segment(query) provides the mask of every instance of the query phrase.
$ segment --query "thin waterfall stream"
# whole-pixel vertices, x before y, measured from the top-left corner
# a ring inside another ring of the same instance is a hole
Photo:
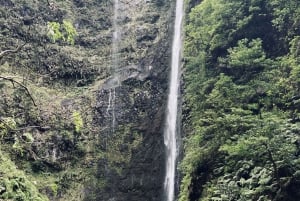
[[[113,25],[113,29],[112,44],[112,60],[111,71],[113,76],[115,76],[117,70],[120,63],[119,47],[120,43],[120,37],[119,18],[119,8],[120,10],[119,0],[114,0],[113,11],[113,22],[112,20]],[[119,79],[117,78],[116,82],[118,82],[113,84],[119,85]]]
[[[111,116],[112,120],[111,124],[112,130],[113,134],[114,133],[115,127],[115,120],[116,122],[115,113],[115,107],[116,91],[114,86],[113,88],[109,89],[108,105],[106,111],[106,115]]]
[[[116,94],[116,89],[120,84],[119,76],[118,76],[116,72],[119,66],[120,62],[119,50],[120,40],[121,36],[120,35],[119,23],[118,22],[120,5],[119,4],[119,0],[114,0],[113,9],[113,19],[112,21],[113,25],[112,46],[112,59],[111,66],[110,70],[113,77],[113,82],[111,87],[109,90],[109,97],[107,110],[107,114],[111,113],[111,119],[112,117],[111,124],[111,129],[113,133],[114,133],[116,122],[115,108]]]
[[[177,121],[179,88],[180,78],[179,74],[180,70],[182,42],[182,37],[181,37],[183,14],[184,13],[183,6],[183,0],[176,0],[176,12],[174,29],[174,33],[172,47],[172,55],[171,70],[169,86],[168,103],[167,108],[166,121],[166,125],[164,135],[164,141],[166,148],[166,174],[164,184],[166,201],[174,201],[175,197],[175,188],[176,166],[176,162],[178,153],[177,146]]]

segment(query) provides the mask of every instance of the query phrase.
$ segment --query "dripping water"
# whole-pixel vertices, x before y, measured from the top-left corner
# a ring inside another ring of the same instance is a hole
[[[114,133],[115,126],[116,122],[115,113],[115,106],[116,92],[116,88],[114,87],[110,89],[109,90],[108,105],[106,110],[106,114],[107,116],[111,116],[112,120],[111,126],[112,128],[112,132]]]
[[[120,63],[119,48],[121,36],[120,36],[119,19],[119,11],[120,9],[119,0],[114,0],[113,17],[113,27],[112,46],[112,59],[111,72],[113,76],[116,76],[116,72],[118,68]],[[115,83],[112,84],[116,85],[119,85],[119,79],[117,75]]]
[[[108,103],[107,114],[112,118],[111,123],[111,128],[113,134],[115,130],[116,120],[115,110],[116,94],[116,89],[120,84],[120,80],[118,75],[116,72],[119,66],[120,62],[119,52],[120,38],[121,38],[118,20],[119,16],[118,17],[120,7],[119,0],[114,0],[113,11],[113,20],[112,25],[113,23],[112,48],[112,56],[111,69],[111,74],[114,78],[113,77],[113,82],[111,87],[109,90],[109,98]]]
[[[116,89],[114,86],[112,96],[113,97],[112,100],[112,104],[114,107],[112,109],[112,131],[114,134],[116,121],[115,112],[115,107],[116,93]]]
[[[169,88],[168,101],[166,119],[166,125],[164,135],[164,141],[166,148],[166,174],[164,184],[164,186],[166,201],[174,201],[175,195],[175,187],[176,165],[177,154],[178,155],[176,138],[177,132],[177,120],[178,106],[179,84],[180,80],[179,76],[182,44],[181,31],[183,15],[183,0],[176,0],[176,12],[174,29],[174,33],[172,47],[172,55],[171,70]]]

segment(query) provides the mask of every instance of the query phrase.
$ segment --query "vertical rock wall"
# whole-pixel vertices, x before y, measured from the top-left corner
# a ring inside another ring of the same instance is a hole
[[[42,109],[37,115],[38,122],[30,119],[23,124],[31,126],[31,120],[34,124],[35,141],[30,149],[34,155],[34,162],[19,157],[15,162],[26,163],[23,169],[34,177],[39,174],[49,175],[49,182],[46,177],[37,181],[37,188],[52,200],[140,201],[162,201],[164,170],[164,152],[163,133],[169,76],[174,6],[175,2],[170,0],[119,0],[120,5],[118,11],[117,24],[120,36],[116,45],[118,62],[114,64],[113,48],[114,16],[113,0],[66,0],[62,1],[56,0],[43,1],[29,0],[0,0],[1,50],[13,49],[23,44],[26,44],[18,53],[10,54],[0,60],[0,66],[10,75],[19,75],[31,82],[30,89],[36,89],[36,97]],[[49,23],[53,22],[61,24],[66,20],[71,23],[77,31],[74,44],[69,44],[63,40],[52,41],[49,37]],[[79,112],[84,125],[80,133],[74,131],[73,112]],[[45,186],[43,182],[57,186],[56,190]],[[117,79],[121,84],[115,85]]]
[[[164,172],[164,152],[163,133],[165,110],[167,95],[171,37],[172,18],[171,6],[169,2],[162,3],[153,1],[126,1],[120,1],[121,12],[119,23],[120,37],[118,46],[119,50],[119,65],[104,83],[97,92],[97,103],[95,107],[95,124],[99,125],[100,135],[99,147],[108,155],[98,162],[98,175],[105,178],[105,187],[97,193],[97,200],[136,201],[162,201],[162,196]],[[114,82],[116,78],[121,81],[121,85],[115,86]],[[121,157],[114,158],[116,154]]]

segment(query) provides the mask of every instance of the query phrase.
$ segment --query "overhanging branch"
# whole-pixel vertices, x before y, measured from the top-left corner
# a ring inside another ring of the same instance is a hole
[[[0,79],[6,80],[11,82],[14,83],[18,84],[20,86],[25,89],[26,92],[30,98],[34,105],[35,106],[37,106],[29,90],[25,85],[20,82],[13,79],[14,78],[8,77],[0,76]]]

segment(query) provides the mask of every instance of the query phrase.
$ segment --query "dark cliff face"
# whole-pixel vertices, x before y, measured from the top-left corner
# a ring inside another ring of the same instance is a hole
[[[112,152],[112,155],[103,158],[103,160],[98,161],[98,177],[105,177],[106,185],[105,189],[96,189],[97,200],[153,200],[161,200],[162,188],[164,172],[164,147],[163,140],[164,106],[164,100],[165,96],[162,87],[157,85],[157,79],[141,81],[132,79],[125,82],[119,87],[115,88],[115,120],[112,119],[111,114],[107,112],[107,105],[96,106],[95,111],[95,122],[98,122],[101,128],[105,128],[100,134],[103,152]],[[99,91],[97,101],[107,100],[108,89]],[[122,139],[117,146],[113,145],[114,141]],[[116,160],[114,154],[120,155]],[[133,88],[133,84],[140,85]]]
[[[157,0],[121,0],[118,16],[114,17],[114,1],[71,0],[61,1],[26,1],[14,0],[0,1],[0,22],[2,43],[1,51],[9,49],[13,50],[24,44],[20,51],[0,57],[0,67],[5,76],[18,76],[29,82],[25,84],[38,104],[36,108],[29,102],[30,107],[25,110],[15,106],[21,103],[13,102],[5,103],[12,93],[8,91],[0,105],[0,117],[10,117],[22,113],[16,118],[17,126],[23,127],[16,134],[22,137],[24,132],[30,132],[34,139],[32,144],[24,146],[24,154],[15,156],[11,146],[16,142],[7,140],[0,141],[7,149],[16,164],[34,178],[37,189],[48,196],[50,200],[71,200],[160,201],[163,193],[164,165],[164,153],[163,132],[168,83],[168,78],[174,2]],[[77,32],[73,45],[62,39],[54,41],[49,38],[49,23],[56,22],[63,25],[64,21],[71,22]],[[116,43],[113,37],[113,32],[117,29],[120,35]],[[77,127],[81,120],[83,124],[78,131]],[[7,88],[15,93],[14,87]],[[22,91],[22,96],[28,96]],[[18,98],[19,94],[13,94]]]
[[[121,70],[117,70],[112,76],[97,92],[97,103],[95,109],[94,124],[99,125],[100,133],[100,142],[103,152],[114,152],[110,149],[117,149],[117,153],[121,155],[120,159],[104,158],[98,164],[98,174],[105,177],[107,183],[105,188],[96,193],[97,200],[116,200],[121,201],[126,200],[137,201],[141,200],[150,201],[157,201],[162,200],[164,171],[164,153],[163,132],[165,111],[165,107],[167,96],[169,58],[170,52],[170,38],[167,33],[170,26],[171,20],[165,12],[170,13],[169,9],[170,5],[160,8],[156,7],[157,5],[145,4],[140,5],[137,3],[138,6],[143,6],[146,11],[136,22],[139,26],[136,28],[130,26],[131,16],[122,17],[127,18],[129,29],[122,32],[120,47],[124,45],[123,41],[130,38],[132,33],[136,34],[136,49],[132,50],[130,49],[134,44],[128,44],[121,50],[121,55],[126,55],[126,58],[120,57],[120,64]],[[125,137],[119,146],[112,148],[110,142],[117,138],[122,138]],[[113,80],[117,77],[121,81],[120,85],[114,87]],[[159,12],[154,12],[150,9],[156,8]],[[134,58],[135,52],[140,52],[140,54]],[[126,60],[127,57],[133,58],[131,61]],[[126,26],[126,22],[120,26],[122,27]],[[128,52],[122,52],[124,48]],[[126,62],[132,62],[128,66]],[[138,12],[136,9],[132,12]],[[131,152],[129,156],[127,152]],[[114,168],[118,165],[118,169]]]

